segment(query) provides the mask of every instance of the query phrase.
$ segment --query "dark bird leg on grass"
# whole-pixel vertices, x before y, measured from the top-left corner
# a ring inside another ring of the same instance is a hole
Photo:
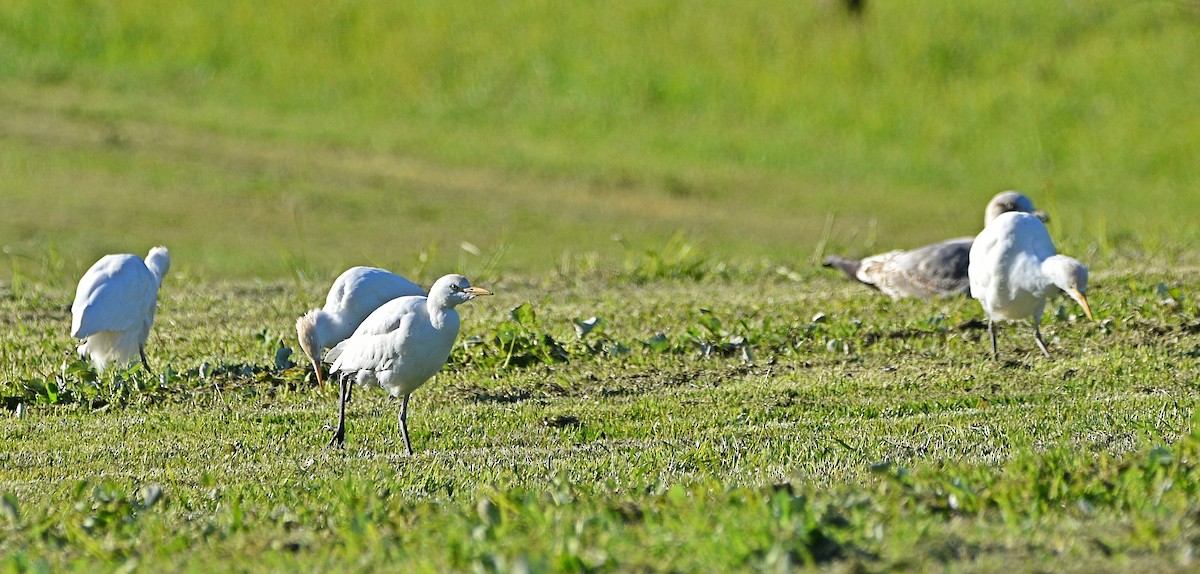
[[[148,363],[146,356],[144,352],[144,348],[139,348],[139,352],[142,365],[148,373],[153,374]]]
[[[1045,344],[1040,331],[1040,326],[1035,324],[1034,326],[1035,338],[1038,346],[1043,354],[1047,359],[1052,358]]]
[[[997,339],[997,334],[995,325],[995,321],[989,319],[988,325],[988,329],[991,341],[992,351],[992,356],[993,360],[998,360]]]
[[[406,421],[407,417],[407,411],[410,395],[405,395],[403,399],[402,406],[398,419],[399,425],[409,457],[413,455],[413,450],[412,450],[408,433]]]
[[[351,385],[347,374],[342,374],[339,378],[339,395],[338,422],[328,446],[333,446],[342,447],[344,442],[345,428],[345,407],[347,398],[349,393],[348,388]]]

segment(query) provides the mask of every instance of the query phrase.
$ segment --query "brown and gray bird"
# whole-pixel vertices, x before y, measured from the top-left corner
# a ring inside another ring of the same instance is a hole
[[[926,298],[936,296],[969,294],[970,285],[968,276],[969,256],[974,237],[962,237],[932,244],[911,250],[896,250],[864,258],[860,260],[831,256],[825,259],[823,266],[838,269],[851,279],[872,287],[895,299],[910,297]],[[1006,191],[993,196],[985,211],[985,226],[998,216],[1009,211],[1029,213],[1045,222],[1049,217],[1043,212],[1035,209],[1029,198],[1016,191]]]

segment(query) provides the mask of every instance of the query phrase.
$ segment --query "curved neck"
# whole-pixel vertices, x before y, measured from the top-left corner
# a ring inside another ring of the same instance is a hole
[[[155,278],[159,286],[161,286],[163,279],[169,268],[169,261],[163,257],[156,254],[152,254],[143,260],[146,266]]]
[[[430,322],[435,328],[442,329],[445,325],[446,319],[452,307],[446,305],[444,296],[440,301],[431,296],[427,299],[426,307]]]
[[[1062,255],[1054,255],[1041,261],[1039,279],[1043,283],[1042,288],[1055,287],[1066,292],[1070,287],[1070,267],[1074,260]]]

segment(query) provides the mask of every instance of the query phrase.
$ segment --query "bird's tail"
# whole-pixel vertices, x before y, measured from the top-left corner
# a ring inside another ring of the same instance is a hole
[[[861,265],[861,260],[844,258],[839,256],[832,255],[826,257],[822,265],[823,267],[834,268],[839,270],[852,280],[857,281],[861,281],[857,275],[857,273]]]
[[[81,357],[89,357],[98,371],[104,371],[109,365],[118,364],[127,364],[139,360],[140,356],[140,344],[136,333],[129,331],[100,331],[89,336],[77,349]]]

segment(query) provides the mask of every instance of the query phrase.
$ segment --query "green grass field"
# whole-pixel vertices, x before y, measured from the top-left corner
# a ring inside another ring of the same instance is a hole
[[[473,3],[342,1],[305,7],[283,2],[10,2],[0,6],[0,401],[0,571],[206,571],[223,562],[240,571],[424,570],[453,571],[1007,570],[1192,570],[1200,541],[1200,426],[1194,418],[1200,362],[1198,227],[1200,208],[1200,6],[1191,1],[872,3],[861,21],[824,2]],[[1014,187],[1051,213],[1055,242],[1092,266],[1093,324],[1065,299],[1051,302],[1043,327],[1055,359],[1042,359],[1026,326],[1001,331],[1001,362],[990,361],[980,306],[969,299],[892,302],[814,266],[822,253],[867,253],[977,232],[988,197]],[[337,272],[353,264],[383,265],[423,283],[457,270],[498,295],[463,306],[464,326],[449,366],[414,395],[409,422],[416,455],[406,457],[396,429],[397,404],[375,390],[354,395],[345,450],[326,448],[337,392],[295,364],[294,318],[318,303]],[[147,351],[155,372],[95,373],[73,357],[68,304],[81,273],[105,252],[143,252],[164,243],[174,256]],[[595,316],[602,325],[580,340],[572,322]]]

